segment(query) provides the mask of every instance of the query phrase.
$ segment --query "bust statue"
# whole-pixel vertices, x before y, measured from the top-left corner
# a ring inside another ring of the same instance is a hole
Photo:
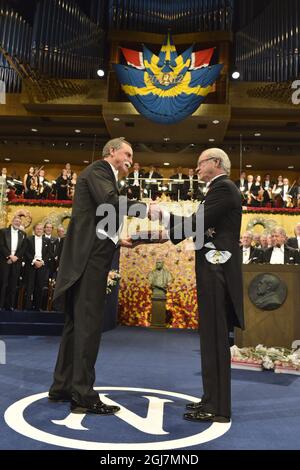
[[[155,269],[151,271],[148,275],[148,280],[152,289],[152,299],[166,299],[166,294],[169,284],[173,281],[173,277],[169,271],[164,267],[164,262],[161,260],[157,260]]]

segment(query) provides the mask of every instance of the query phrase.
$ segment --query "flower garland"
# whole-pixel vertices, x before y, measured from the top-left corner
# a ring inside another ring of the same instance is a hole
[[[243,208],[243,214],[257,213],[257,214],[261,213],[268,214],[278,214],[280,215],[287,214],[295,216],[299,216],[300,214],[300,209],[296,208],[273,208],[263,207],[259,208],[255,207],[247,207]]]
[[[235,345],[231,347],[231,361],[233,365],[243,366],[250,366],[249,368],[265,370],[273,370],[276,372],[284,371],[288,373],[293,373],[300,372],[300,348],[296,349],[291,349],[274,347],[268,348],[260,344],[255,347],[251,347],[239,348]]]
[[[21,199],[17,198],[19,199],[13,199],[11,200],[6,204],[11,205],[19,205],[38,206],[55,206],[57,207],[72,206],[72,200],[46,200],[26,199]]]

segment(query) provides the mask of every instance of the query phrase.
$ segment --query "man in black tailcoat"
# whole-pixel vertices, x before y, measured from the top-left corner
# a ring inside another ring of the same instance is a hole
[[[169,221],[166,214],[154,205],[150,207],[149,218],[154,219],[160,216],[168,228],[171,241],[176,244],[193,234],[196,248],[196,277],[199,314],[203,393],[201,402],[187,404],[188,412],[183,415],[186,420],[197,421],[229,422],[231,417],[231,386],[230,382],[231,364],[229,333],[235,326],[244,328],[242,271],[241,254],[239,244],[242,210],[240,192],[233,182],[229,178],[231,164],[227,154],[220,149],[208,149],[200,155],[196,171],[202,180],[209,183],[208,191],[204,203],[204,208],[200,206],[197,212],[189,217],[180,217],[169,213]],[[204,243],[199,240],[204,230]],[[204,219],[200,217],[204,210]],[[185,227],[182,234],[181,227]]]
[[[119,218],[121,202],[126,213],[130,210],[133,216],[133,204],[139,210],[141,218],[146,216],[146,205],[127,200],[126,196],[120,196],[118,188],[118,176],[126,176],[132,164],[133,156],[131,145],[122,138],[110,140],[103,148],[103,160],[98,160],[87,167],[78,177],[71,218],[62,252],[54,296],[54,300],[64,297],[66,318],[61,344],[54,374],[54,381],[49,392],[49,399],[53,401],[71,401],[71,412],[76,413],[93,413],[99,415],[115,414],[120,407],[106,405],[100,401],[98,393],[93,388],[95,380],[95,364],[100,344],[107,280],[114,254],[119,241],[118,229],[123,219]],[[109,221],[105,222],[105,210],[113,213],[114,228]],[[123,239],[120,245],[132,247],[131,239]]]
[[[7,308],[13,310],[16,306],[18,281],[20,276],[23,258],[26,246],[26,234],[19,228],[22,222],[20,216],[14,216],[12,222],[11,226],[0,230],[0,309]]]

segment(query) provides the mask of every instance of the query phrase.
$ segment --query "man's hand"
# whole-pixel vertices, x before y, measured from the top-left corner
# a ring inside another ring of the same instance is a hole
[[[39,260],[35,260],[34,265],[36,269],[40,269],[44,264],[43,261]]]
[[[134,244],[132,239],[130,238],[132,237],[126,237],[128,238],[120,239],[119,243],[121,247],[132,248],[133,248]]]

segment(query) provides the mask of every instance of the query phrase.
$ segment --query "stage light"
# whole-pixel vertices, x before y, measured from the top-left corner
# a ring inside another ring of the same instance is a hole
[[[98,69],[97,71],[97,75],[101,78],[103,78],[105,74],[104,70],[102,69]]]
[[[236,70],[235,69],[232,73],[232,78],[236,80],[240,78],[240,72]]]

